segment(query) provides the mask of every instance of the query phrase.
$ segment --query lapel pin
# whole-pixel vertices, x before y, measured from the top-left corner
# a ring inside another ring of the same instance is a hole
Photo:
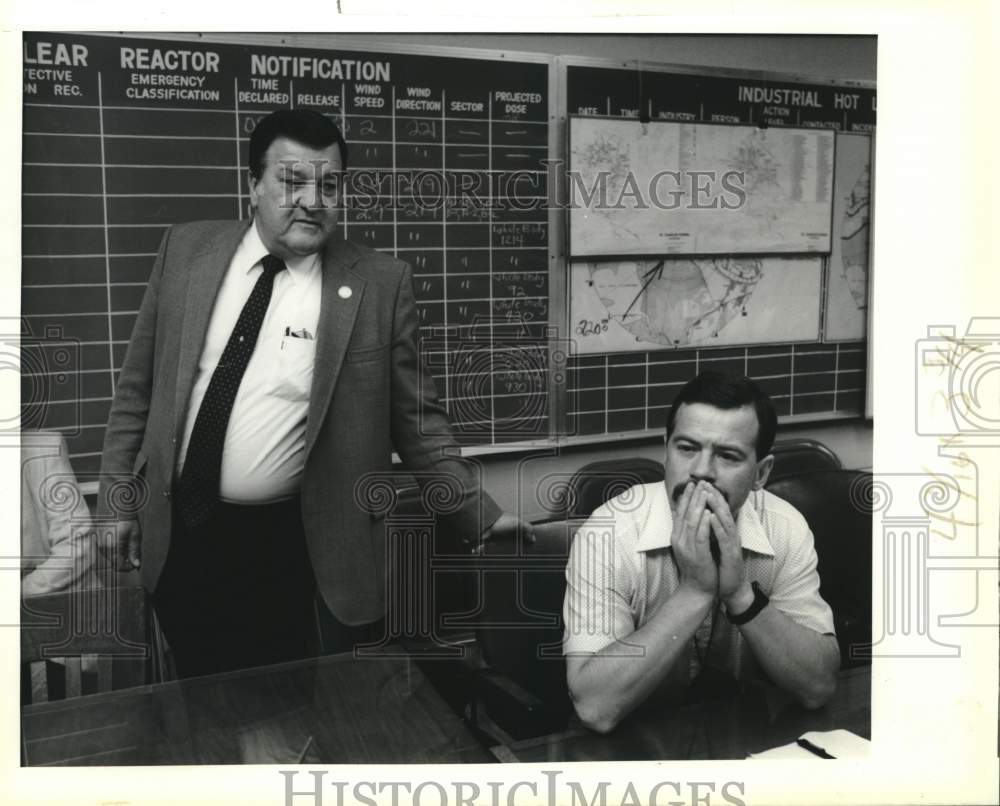
[[[346,286],[341,286],[338,290],[339,297],[346,300],[352,296],[352,292],[351,288],[345,285]]]

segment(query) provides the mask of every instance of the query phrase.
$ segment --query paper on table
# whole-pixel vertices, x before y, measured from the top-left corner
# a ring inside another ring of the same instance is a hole
[[[850,759],[867,757],[871,742],[847,730],[838,729],[829,731],[815,731],[802,734],[802,738],[823,749],[836,759]],[[757,753],[748,754],[748,758],[761,759],[819,759],[815,754],[793,742],[788,744]]]

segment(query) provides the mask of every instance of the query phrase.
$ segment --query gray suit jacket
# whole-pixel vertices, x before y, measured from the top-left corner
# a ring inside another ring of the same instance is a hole
[[[474,540],[501,514],[499,508],[481,489],[474,464],[460,458],[431,376],[422,370],[416,344],[418,324],[409,265],[342,239],[329,243],[322,257],[323,285],[313,381],[306,428],[306,461],[301,490],[302,518],[318,587],[331,611],[345,624],[369,623],[385,614],[386,540],[384,522],[358,503],[354,485],[363,475],[391,472],[391,452],[394,447],[408,469],[418,474],[445,474],[460,492],[453,513],[444,520],[465,539]],[[171,534],[171,493],[177,449],[216,294],[248,222],[198,222],[172,227],[163,238],[123,364],[105,437],[97,515],[125,517],[136,509],[143,532],[141,569],[144,586],[153,591],[166,560]],[[353,291],[346,300],[337,293],[342,285]],[[144,489],[132,482],[143,477]]]

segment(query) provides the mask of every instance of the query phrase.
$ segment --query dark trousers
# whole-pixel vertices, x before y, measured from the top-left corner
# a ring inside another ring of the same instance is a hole
[[[240,506],[221,503],[208,523],[193,530],[187,529],[176,512],[169,555],[152,599],[163,631],[170,644],[178,677],[188,677],[271,664],[315,655],[351,651],[358,645],[378,642],[384,634],[384,618],[367,625],[349,626],[338,621],[315,593],[315,579],[308,556],[298,498],[268,506]]]
[[[315,654],[317,643],[314,601],[315,580],[308,557],[298,498],[273,504],[250,507],[221,503],[206,524],[189,530],[175,511],[171,545],[165,566],[152,598],[164,633],[172,649],[178,677],[189,677],[292,660]]]

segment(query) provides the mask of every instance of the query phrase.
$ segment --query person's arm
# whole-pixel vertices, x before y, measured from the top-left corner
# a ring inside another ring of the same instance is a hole
[[[649,697],[683,655],[688,642],[709,613],[715,600],[717,573],[709,548],[709,522],[704,490],[689,484],[679,503],[673,522],[671,546],[682,580],[673,595],[661,603],[645,624],[634,631],[625,600],[630,592],[621,590],[615,579],[615,565],[623,561],[602,541],[610,539],[607,530],[597,525],[584,527],[574,543],[567,573],[566,640],[567,683],[577,713],[583,723],[597,732],[608,732]],[[614,640],[590,655],[573,652],[573,630],[583,634],[599,630],[602,624],[613,625]]]
[[[808,708],[821,708],[835,692],[840,659],[839,647],[835,635],[820,633],[799,624],[770,602],[763,610],[750,621],[739,628],[757,660],[771,681],[780,688],[793,694],[802,705]],[[743,612],[752,604],[754,595],[749,585],[745,584],[730,600],[724,600],[728,612],[738,615]]]
[[[393,443],[407,469],[413,472],[418,484],[443,483],[441,499],[443,518],[464,541],[473,542],[493,527],[508,528],[511,516],[498,523],[502,513],[500,508],[482,488],[478,465],[461,458],[459,446],[453,438],[447,411],[439,400],[433,377],[421,361],[417,348],[418,319],[410,266],[404,266],[395,303],[390,361],[392,418],[391,433]]]
[[[162,240],[131,337],[120,373],[104,439],[97,506],[98,518],[108,518],[116,515],[113,490],[117,484],[135,484],[134,464],[145,433],[154,377],[154,361],[159,290],[171,230],[167,230]],[[140,565],[141,530],[137,519],[119,519],[116,531],[116,550],[119,570],[130,570]],[[136,490],[130,500],[141,500],[141,494]]]
[[[616,641],[592,655],[567,655],[567,681],[574,707],[581,721],[592,730],[603,733],[610,731],[625,717],[650,696],[684,652],[685,646],[711,609],[713,597],[682,585],[668,600],[664,601],[644,625],[621,641]]]
[[[806,708],[819,708],[834,694],[840,661],[839,647],[834,635],[821,633],[797,622],[781,609],[793,603],[814,600],[820,605],[815,553],[811,540],[798,545],[778,573],[770,603],[748,622],[739,626],[755,657],[772,682],[795,697]],[[714,490],[709,500],[712,527],[718,539],[720,550],[719,593],[728,613],[737,616],[745,612],[753,603],[755,597],[750,584],[744,577],[742,551],[733,518],[723,498]]]
[[[34,596],[68,590],[84,581],[93,564],[93,534],[89,509],[79,489],[71,466],[65,441],[60,435],[52,434],[53,443],[41,453],[31,448],[24,450],[22,478],[34,512],[41,518],[40,526],[45,529],[45,535],[37,535],[33,543],[47,545],[48,555],[22,579],[22,596]],[[74,507],[65,506],[67,501],[75,501]]]

